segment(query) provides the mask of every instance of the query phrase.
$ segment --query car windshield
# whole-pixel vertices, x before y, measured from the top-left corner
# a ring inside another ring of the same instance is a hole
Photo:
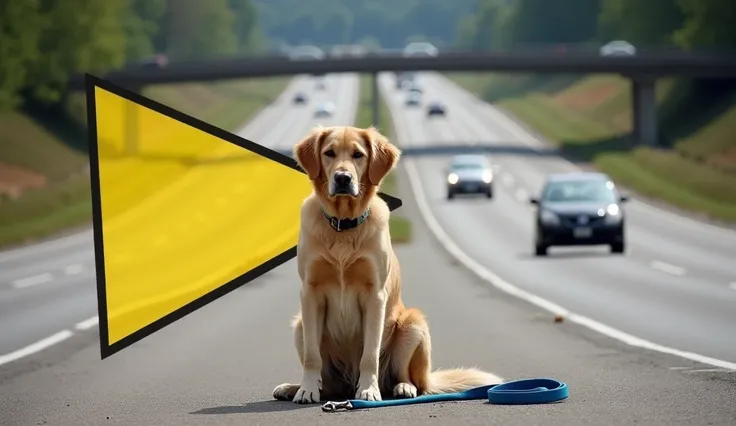
[[[464,162],[462,163],[456,163],[452,164],[451,168],[454,170],[481,170],[485,168],[485,164],[481,162]]]
[[[548,202],[607,202],[612,203],[617,201],[616,194],[613,183],[604,179],[590,179],[588,180],[579,180],[559,181],[549,182],[543,191],[542,200]]]

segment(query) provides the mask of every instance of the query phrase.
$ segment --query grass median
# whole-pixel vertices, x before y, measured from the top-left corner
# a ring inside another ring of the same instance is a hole
[[[360,81],[359,103],[356,115],[356,126],[361,127],[368,127],[374,124],[372,114],[372,89],[370,76],[361,76]],[[393,243],[407,243],[411,241],[412,233],[412,224],[409,219],[397,212],[393,212],[390,221],[390,230]],[[379,108],[379,119],[380,121],[376,127],[384,134],[392,139],[396,136],[393,131],[393,124],[391,115],[385,101],[381,98]],[[394,196],[399,196],[398,192],[397,177],[396,173],[392,171],[383,181],[381,191]]]
[[[530,79],[514,88],[509,77],[460,74],[449,77],[465,88],[506,110],[560,148],[564,156],[574,161],[589,164],[610,175],[619,182],[637,193],[708,218],[726,222],[736,222],[736,140],[731,137],[736,131],[736,90],[706,82],[686,82],[669,79],[659,80],[657,88],[658,112],[664,147],[637,147],[629,135],[632,127],[630,83],[622,77],[603,75],[574,79],[566,78]]]
[[[87,159],[85,106],[82,94],[75,94],[68,99],[65,110],[66,118],[53,120],[35,111],[19,111],[0,114],[0,247],[32,241],[86,224],[91,220],[91,206],[89,178],[86,172]],[[277,97],[289,83],[289,78],[270,78],[205,84],[164,85],[147,88],[142,94],[153,99],[222,128],[234,130]]]

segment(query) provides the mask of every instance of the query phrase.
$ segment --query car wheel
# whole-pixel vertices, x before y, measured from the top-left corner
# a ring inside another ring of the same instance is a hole
[[[623,242],[618,242],[610,245],[611,251],[613,253],[624,253],[625,249],[625,243]]]
[[[547,255],[548,247],[545,245],[536,244],[535,247],[535,255],[538,256],[545,256]]]
[[[453,199],[455,194],[454,193],[453,191],[449,190],[448,189],[447,196],[448,201],[449,199]]]
[[[491,199],[492,197],[493,199],[493,190],[489,188],[486,193],[487,198]]]

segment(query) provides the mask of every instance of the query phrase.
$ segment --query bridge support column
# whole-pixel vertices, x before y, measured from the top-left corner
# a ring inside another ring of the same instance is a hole
[[[653,78],[632,77],[632,82],[632,131],[632,135],[637,144],[642,145],[654,146],[658,144],[657,106],[656,103],[656,80]]]
[[[371,73],[371,88],[372,94],[371,98],[372,108],[372,122],[373,126],[378,127],[380,126],[380,94],[378,84],[378,73]]]

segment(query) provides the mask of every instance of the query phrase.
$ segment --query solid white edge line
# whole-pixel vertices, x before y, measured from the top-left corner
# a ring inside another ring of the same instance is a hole
[[[70,330],[63,330],[16,351],[0,356],[0,366],[13,361],[14,361],[41,351],[47,348],[63,341],[74,335]]]
[[[75,324],[75,329],[80,330],[86,330],[91,328],[95,326],[99,323],[99,320],[98,316],[95,316]]]
[[[572,312],[555,303],[521,289],[506,281],[480,264],[463,252],[447,234],[434,217],[428,204],[421,183],[418,171],[412,159],[408,158],[403,161],[406,167],[410,185],[421,214],[429,228],[446,250],[467,268],[481,278],[500,290],[526,301],[555,314],[564,316],[569,320],[611,338],[618,340],[631,346],[637,347],[675,356],[729,370],[736,370],[736,363],[718,359],[690,352],[683,351],[654,343],[626,333],[581,315]]]

